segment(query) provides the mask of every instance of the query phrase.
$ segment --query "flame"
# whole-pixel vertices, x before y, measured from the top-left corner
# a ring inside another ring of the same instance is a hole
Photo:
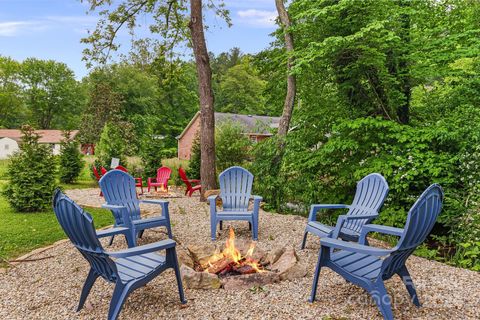
[[[222,252],[215,252],[210,258],[207,263],[205,270],[206,272],[210,272],[212,267],[213,267],[213,263],[225,258],[231,261],[236,265],[248,265],[252,267],[257,273],[264,272],[257,260],[253,260],[253,255],[256,243],[252,242],[244,258],[240,252],[235,245],[235,235],[234,231],[232,227],[230,227],[229,232],[229,236],[226,241],[225,248]]]

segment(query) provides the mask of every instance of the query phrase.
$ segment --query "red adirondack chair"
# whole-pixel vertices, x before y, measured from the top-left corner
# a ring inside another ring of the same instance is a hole
[[[148,188],[148,192],[150,192],[151,187],[154,187],[156,192],[157,191],[157,187],[162,187],[165,189],[164,190],[168,191],[168,181],[170,177],[171,173],[171,169],[167,167],[162,167],[157,170],[157,177],[155,178],[148,178],[147,183]]]
[[[141,189],[141,193],[139,194],[143,194],[143,182],[141,177],[136,177],[138,178],[134,178],[136,182],[135,186],[140,188]],[[128,173],[128,170],[124,167],[120,165],[116,167],[115,168],[115,169],[120,170],[124,172]]]
[[[102,176],[108,172],[109,171],[102,166],[101,168],[101,172]]]
[[[197,190],[201,192],[201,189],[200,180],[196,179],[188,179],[184,170],[180,167],[178,171],[180,177],[185,184],[186,186],[186,190],[185,195],[189,194],[187,195],[190,197],[192,196],[193,192],[197,191]]]
[[[99,179],[100,181],[101,176],[98,172],[97,168],[93,165],[92,167],[94,175],[98,183]],[[103,196],[103,194],[101,190],[99,195],[102,196]]]

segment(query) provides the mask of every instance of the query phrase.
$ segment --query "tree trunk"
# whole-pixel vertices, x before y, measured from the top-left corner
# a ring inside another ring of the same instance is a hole
[[[202,0],[190,0],[191,8],[191,18],[189,25],[191,32],[193,48],[196,64],[198,79],[201,119],[200,129],[201,151],[201,183],[202,187],[201,200],[205,200],[204,194],[206,190],[216,189],[215,147],[214,134],[215,130],[214,107],[214,97],[211,83],[212,79],[212,75],[208,53],[205,40],[203,23],[202,4]]]
[[[296,76],[290,73],[294,63],[294,57],[292,56],[294,48],[293,36],[289,30],[291,24],[289,16],[286,10],[284,5],[283,0],[275,0],[276,6],[279,16],[280,21],[284,31],[285,42],[285,46],[287,54],[289,55],[288,60],[288,65],[287,69],[288,73],[287,78],[287,93],[285,99],[283,111],[281,119],[279,125],[278,136],[283,140],[287,133],[289,129],[290,123],[292,116],[295,101],[296,91]]]

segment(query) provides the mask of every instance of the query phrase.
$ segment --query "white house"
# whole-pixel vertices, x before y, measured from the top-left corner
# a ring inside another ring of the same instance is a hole
[[[19,149],[19,143],[21,143],[21,139],[22,135],[21,131],[16,129],[0,129],[0,159],[6,159],[16,151]],[[52,151],[53,155],[58,155],[60,152],[60,144],[63,139],[62,132],[61,130],[36,130],[35,132],[40,136],[39,143],[44,144],[48,144]],[[76,136],[79,130],[75,130],[71,132],[72,137]]]
[[[0,159],[5,159],[19,149],[19,146],[16,140],[13,139],[8,137],[3,137],[5,138],[0,138]]]

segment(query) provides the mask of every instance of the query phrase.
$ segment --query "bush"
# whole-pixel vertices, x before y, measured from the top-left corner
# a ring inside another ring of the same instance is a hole
[[[194,139],[192,144],[191,151],[191,156],[187,172],[187,176],[191,179],[201,179],[201,155],[200,138],[198,134],[197,134]]]
[[[232,166],[238,165],[242,167],[249,158],[251,143],[247,136],[243,132],[243,128],[238,123],[232,122],[225,122],[217,126],[215,133],[215,143],[216,163],[217,171],[220,172]]]
[[[23,212],[32,212],[45,210],[51,206],[51,198],[56,187],[55,178],[55,160],[49,147],[38,143],[39,137],[30,126],[24,126],[22,129],[23,136],[19,151],[10,158],[7,174],[9,182],[6,187],[4,193],[8,202],[16,211]]]
[[[157,173],[158,168],[162,167],[162,159],[167,159],[171,158],[176,157],[177,152],[176,148],[166,148],[165,141],[162,139],[158,139],[153,136],[146,140],[145,140],[143,144],[141,156],[144,167],[144,175],[145,179],[149,177],[155,177]]]
[[[79,149],[79,144],[76,140],[71,137],[71,131],[66,131],[63,133],[64,139],[61,144],[61,152],[59,160],[60,164],[60,181],[64,183],[71,183],[75,182],[78,178],[84,165],[84,162],[82,158],[82,155]]]
[[[127,144],[123,135],[121,127],[118,123],[116,124],[109,122],[107,122],[104,127],[101,134],[99,143],[98,144],[96,150],[97,159],[101,166],[103,166],[108,169],[110,166],[112,158],[119,158],[121,166],[127,167],[126,152],[127,154]]]

